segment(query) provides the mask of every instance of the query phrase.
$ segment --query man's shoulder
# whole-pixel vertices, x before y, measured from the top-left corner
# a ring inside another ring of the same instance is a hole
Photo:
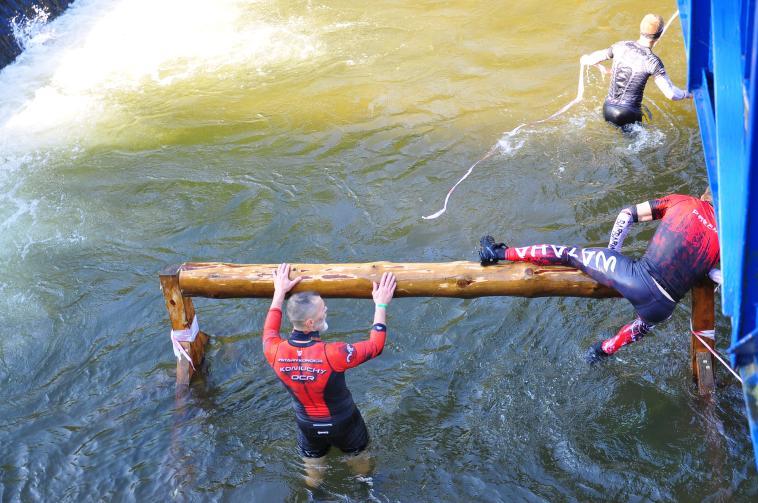
[[[647,60],[651,67],[655,70],[664,68],[663,62],[660,57],[651,51],[647,56]]]
[[[691,195],[687,194],[678,194],[674,193],[676,194],[671,194],[665,197],[672,202],[684,202],[695,203],[700,201],[700,199]]]
[[[660,199],[665,203],[665,207],[670,208],[670,211],[676,212],[677,214],[681,211],[688,212],[695,208],[700,207],[701,200],[693,196],[684,194],[670,194]]]

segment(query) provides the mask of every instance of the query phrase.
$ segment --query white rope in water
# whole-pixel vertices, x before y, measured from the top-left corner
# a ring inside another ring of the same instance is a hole
[[[740,383],[743,383],[743,381],[739,375],[724,361],[716,351],[707,344],[705,340],[700,336],[698,331],[691,330],[691,332],[706,348],[723,366],[731,372]]]
[[[553,114],[546,118],[528,123],[522,123],[512,130],[503,134],[507,137],[512,137],[520,130],[524,127],[541,123],[551,120],[563,113],[577,103],[582,100],[584,91],[584,71],[585,65],[580,65],[578,90],[576,98]],[[469,176],[477,165],[495,154],[500,144],[500,141],[491,147],[491,149],[485,155],[475,162],[447,193],[442,209],[431,215],[421,217],[425,220],[429,220],[437,218],[446,212],[449,199],[456,188],[461,183]]]
[[[527,126],[543,123],[552,120],[565,112],[583,99],[584,89],[584,85],[585,65],[580,65],[577,95],[574,99],[559,110],[548,117],[543,119],[527,123],[522,123],[512,130],[503,134],[506,137],[513,137],[518,131]],[[431,220],[437,218],[446,212],[449,200],[452,194],[455,190],[473,171],[476,166],[496,153],[498,147],[503,140],[501,139],[482,157],[470,166],[463,176],[453,185],[446,195],[442,209],[428,216],[421,216],[425,220]],[[676,11],[671,17],[664,27],[661,38],[672,22],[678,15],[680,11]]]

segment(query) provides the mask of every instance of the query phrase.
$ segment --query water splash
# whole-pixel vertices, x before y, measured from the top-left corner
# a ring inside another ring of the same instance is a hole
[[[29,17],[18,15],[10,20],[10,27],[17,44],[22,51],[35,45],[43,44],[54,37],[55,32],[49,29],[48,24],[50,14],[49,9],[35,5],[32,7],[33,15]]]
[[[665,133],[661,130],[650,125],[644,126],[636,122],[635,124],[628,126],[628,134],[632,142],[623,149],[627,152],[637,154],[646,149],[654,148],[663,144],[666,137]]]
[[[147,90],[184,85],[197,93],[198,87],[237,82],[240,75],[252,80],[288,63],[311,60],[323,51],[317,31],[300,17],[281,18],[277,12],[270,12],[266,4],[236,0],[216,0],[211,3],[198,0],[83,0],[74,4],[60,17],[48,24],[46,11],[38,9],[34,19],[16,22],[17,35],[28,51],[0,73],[0,93],[4,98],[0,108],[0,150],[18,151],[53,144],[71,144],[82,138],[94,139],[103,123],[122,124],[130,119],[129,107],[145,101],[139,97]],[[54,35],[56,44],[43,44]]]

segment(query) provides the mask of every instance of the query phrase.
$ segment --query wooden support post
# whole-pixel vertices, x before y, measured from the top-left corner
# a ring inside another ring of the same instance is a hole
[[[692,292],[691,328],[693,333],[691,337],[691,360],[693,375],[698,385],[698,391],[700,395],[706,395],[712,393],[715,388],[715,382],[713,368],[713,357],[703,343],[695,337],[694,332],[698,334],[711,348],[715,348],[715,317],[714,284],[709,278],[705,278],[693,287]]]
[[[186,330],[191,328],[195,313],[192,299],[183,295],[179,286],[179,274],[180,266],[169,266],[160,273],[160,281],[171,323],[172,330]],[[193,342],[179,342],[191,359],[194,367],[183,357],[178,358],[176,376],[177,384],[187,385],[196,370],[202,362],[208,337],[204,332],[200,331]]]

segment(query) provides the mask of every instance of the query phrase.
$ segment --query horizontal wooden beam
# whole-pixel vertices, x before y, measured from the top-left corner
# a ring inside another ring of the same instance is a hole
[[[597,298],[620,297],[614,289],[601,285],[582,272],[572,268],[552,266],[539,266],[527,263],[505,263],[484,267],[475,262],[459,261],[443,263],[397,263],[385,262],[330,264],[292,264],[291,277],[300,276],[305,277],[293,291],[317,291],[321,296],[331,298],[371,298],[372,281],[378,281],[384,271],[393,272],[397,278],[396,297],[443,297],[466,298],[493,296],[541,297],[550,296],[589,297]],[[270,297],[273,293],[272,272],[279,264],[185,263],[178,267],[179,286],[183,296],[217,298]]]

